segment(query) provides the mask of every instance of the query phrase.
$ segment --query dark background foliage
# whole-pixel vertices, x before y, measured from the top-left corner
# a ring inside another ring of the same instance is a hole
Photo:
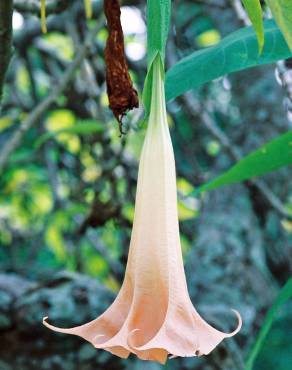
[[[132,357],[126,361],[96,350],[77,338],[52,333],[41,325],[43,315],[63,326],[72,326],[92,320],[105,309],[119,289],[125,268],[133,216],[138,160],[146,126],[140,124],[143,113],[141,108],[129,113],[123,124],[128,133],[120,138],[118,125],[107,106],[104,57],[103,51],[107,34],[101,1],[93,1],[93,20],[85,21],[83,1],[51,1],[47,22],[48,34],[41,34],[38,1],[14,0],[13,55],[4,86],[0,124],[0,149],[10,143],[10,154],[2,164],[0,206],[0,370],[49,369],[160,369],[158,364],[141,362]],[[289,66],[282,63],[248,70],[219,79],[168,104],[169,119],[177,166],[180,226],[182,245],[189,288],[192,299],[201,314],[213,325],[228,331],[234,325],[228,308],[233,307],[241,312],[244,324],[240,334],[223,342],[211,355],[199,358],[169,360],[166,369],[209,369],[236,370],[244,369],[245,360],[265,317],[280,289],[291,275],[292,259],[292,221],[284,217],[274,205],[274,197],[284,208],[292,210],[291,169],[287,168],[263,177],[259,187],[246,183],[211,192],[198,199],[189,195],[195,188],[228,168],[242,154],[246,154],[291,127],[291,84]],[[173,1],[173,14],[166,56],[166,68],[196,49],[211,45],[230,32],[242,26],[242,19],[234,0]],[[140,96],[146,71],[145,42],[145,1],[122,1],[122,17],[125,34],[127,59],[133,80]],[[292,366],[291,350],[292,334],[291,304],[287,303],[279,312],[256,363],[256,370],[267,369],[289,370]]]

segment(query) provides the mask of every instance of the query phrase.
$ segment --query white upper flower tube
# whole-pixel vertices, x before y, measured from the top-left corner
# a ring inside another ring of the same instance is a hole
[[[149,122],[140,160],[137,189],[134,221],[124,282],[117,297],[111,306],[99,317],[91,322],[81,326],[69,329],[63,329],[52,326],[43,319],[46,326],[56,331],[81,336],[90,342],[97,348],[102,348],[125,359],[132,352],[141,359],[157,361],[164,364],[168,355],[177,356],[191,356],[208,354],[225,338],[235,335],[241,328],[241,317],[235,310],[238,321],[237,329],[229,334],[216,330],[201,318],[192,304],[188,293],[183,264],[180,241],[177,207],[177,197],[175,163],[172,145],[167,121],[164,90],[163,72],[160,59],[158,56],[153,64],[153,86]]]

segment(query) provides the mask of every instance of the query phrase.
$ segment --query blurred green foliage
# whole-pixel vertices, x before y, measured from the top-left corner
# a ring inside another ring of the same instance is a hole
[[[121,283],[126,260],[133,216],[138,161],[146,126],[140,123],[144,113],[140,110],[130,112],[123,122],[128,133],[120,139],[118,127],[108,107],[105,83],[103,53],[107,32],[100,8],[94,11],[94,18],[88,22],[75,4],[67,12],[47,17],[48,34],[42,35],[35,17],[25,13],[21,17],[23,24],[14,30],[15,50],[8,77],[0,120],[0,147],[4,145],[19,128],[24,120],[62,78],[64,71],[72,61],[89,28],[99,22],[100,28],[88,55],[62,95],[57,97],[56,102],[25,135],[20,147],[14,151],[0,180],[0,270],[8,274],[15,273],[26,279],[39,282],[47,281],[60,270],[78,272],[95,278],[112,291],[117,292]],[[195,260],[201,260],[205,269],[194,285],[190,278],[190,287],[204,296],[208,293],[204,282],[208,276],[227,275],[232,270],[230,285],[225,286],[220,279],[212,288],[215,295],[222,290],[223,297],[242,302],[242,313],[247,323],[238,345],[241,357],[245,359],[256,338],[265,314],[291,270],[290,260],[292,228],[291,220],[278,215],[267,201],[247,187],[232,188],[229,202],[240,205],[236,214],[229,214],[228,203],[221,208],[209,193],[198,199],[192,195],[199,187],[230,167],[235,162],[223,142],[204,123],[204,114],[208,113],[217,129],[229,139],[232,145],[247,154],[274,138],[287,129],[282,101],[287,102],[286,92],[277,87],[273,68],[264,68],[223,77],[190,93],[195,112],[190,110],[183,96],[169,104],[169,121],[176,156],[179,218],[180,222],[182,247],[186,265],[193,266]],[[196,74],[191,69],[184,76],[192,89],[198,80],[210,81],[214,76],[214,69],[221,69],[222,58],[213,52],[220,51],[226,35],[232,32],[248,32],[252,53],[246,53],[244,57],[253,56],[244,66],[258,64],[256,38],[251,30],[237,31],[240,25],[233,8],[225,2],[223,8],[186,1],[173,3],[173,20],[166,53],[166,66],[170,67],[187,55],[202,53],[209,62],[207,70]],[[291,356],[292,326],[289,301],[282,309],[259,354],[254,368],[258,370],[276,368],[280,370],[290,370],[292,363]],[[134,56],[129,51],[127,55],[131,75],[141,97],[146,70],[146,37],[145,30],[125,33],[126,46],[140,47]],[[264,178],[269,189],[279,196],[288,212],[292,207],[290,170],[283,170]],[[261,57],[265,62],[277,60],[277,52],[283,52],[283,57],[289,56],[286,45],[273,24],[266,40],[265,48]],[[249,285],[250,274],[271,283],[271,297],[265,298],[265,291],[255,299],[252,290],[259,282]],[[214,357],[184,363],[180,368],[216,368]],[[145,9],[144,4],[137,2],[134,7],[125,6],[122,11],[136,10],[142,23]],[[173,98],[183,82],[180,76],[177,83],[168,88],[168,96]],[[212,239],[214,246],[210,254],[208,248],[198,248],[203,238]],[[232,61],[239,67],[244,64],[237,58],[241,51],[241,42],[235,39],[236,58]],[[220,232],[214,234],[214,220],[220,220]],[[271,56],[269,45],[273,41],[279,46]],[[240,229],[240,222],[250,225],[252,230]],[[234,228],[225,240],[226,225]],[[249,209],[249,219],[242,220],[245,208]],[[218,191],[222,197],[229,192],[224,188]],[[246,274],[238,278],[242,264]],[[237,244],[238,249],[235,253],[230,246]],[[85,224],[87,229],[82,233],[79,229]],[[192,270],[191,277],[200,273]],[[95,220],[90,220],[92,209]],[[256,264],[250,261],[256,255]],[[169,76],[176,71],[170,68]],[[216,254],[222,247],[223,253]]]

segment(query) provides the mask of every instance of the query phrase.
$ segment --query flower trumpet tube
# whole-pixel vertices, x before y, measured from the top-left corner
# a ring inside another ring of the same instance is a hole
[[[136,198],[135,213],[128,260],[123,284],[117,297],[110,307],[98,318],[84,325],[68,329],[59,328],[51,325],[44,318],[44,324],[49,328],[58,332],[76,335],[84,338],[97,348],[106,350],[123,358],[134,352],[142,360],[153,360],[164,364],[168,356],[191,356],[208,354],[225,338],[233,336],[240,330],[242,322],[239,314],[234,311],[238,319],[237,329],[230,333],[224,333],[214,328],[201,318],[192,304],[188,293],[183,263],[180,241],[177,208],[177,198],[175,164],[173,150],[167,121],[164,92],[163,69],[158,56],[153,63],[153,84],[149,122],[140,160]]]

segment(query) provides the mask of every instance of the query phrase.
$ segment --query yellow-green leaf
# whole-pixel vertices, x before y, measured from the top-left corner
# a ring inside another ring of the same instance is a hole
[[[292,1],[290,0],[266,0],[267,3],[270,8],[273,15],[277,23],[283,34],[290,49],[291,51],[292,49]]]
[[[41,0],[41,28],[43,33],[46,33],[47,32],[46,21],[46,0]]]
[[[264,42],[264,31],[262,15],[262,10],[260,2],[260,0],[242,0],[242,2],[244,6],[256,33],[259,47],[259,53],[261,53],[263,48]]]
[[[84,0],[84,4],[86,16],[87,19],[91,19],[92,17],[92,5],[91,0]]]
[[[48,140],[57,136],[61,134],[70,134],[83,135],[87,135],[100,132],[103,131],[103,126],[100,122],[94,121],[90,121],[86,122],[81,122],[74,125],[70,127],[60,128],[60,129],[47,132],[39,137],[35,144],[35,148],[38,148],[44,143]]]

